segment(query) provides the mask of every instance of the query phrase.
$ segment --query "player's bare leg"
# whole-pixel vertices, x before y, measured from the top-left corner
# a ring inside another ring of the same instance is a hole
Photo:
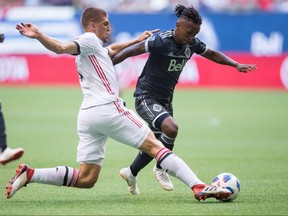
[[[79,170],[77,169],[65,166],[60,166],[52,168],[32,168],[25,164],[20,164],[17,169],[14,177],[8,182],[8,186],[6,187],[6,191],[5,195],[7,199],[11,198],[18,190],[30,183],[39,183],[53,185],[58,186],[62,186],[82,188],[90,188],[94,186],[98,179],[99,174],[102,167],[96,164],[80,164]]]
[[[161,142],[157,140],[152,132],[150,132],[147,138],[141,147],[141,150],[148,153],[156,158],[158,164],[171,175],[177,178],[189,186],[193,191],[196,199],[200,201],[200,200],[204,200],[208,198],[215,198],[221,200],[226,198],[231,195],[230,191],[224,188],[216,187],[207,185],[201,181],[182,159],[173,154],[169,149],[165,148]]]

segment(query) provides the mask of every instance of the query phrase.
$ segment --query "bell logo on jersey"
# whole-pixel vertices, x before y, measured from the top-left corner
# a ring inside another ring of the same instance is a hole
[[[169,72],[177,72],[182,71],[187,61],[187,59],[183,59],[181,63],[176,63],[178,62],[174,59],[171,59],[168,69]]]

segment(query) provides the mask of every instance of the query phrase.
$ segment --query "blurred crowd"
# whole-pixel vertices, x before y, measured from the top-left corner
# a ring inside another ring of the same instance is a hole
[[[130,13],[137,12],[135,13],[143,12],[141,13],[166,12],[170,12],[174,10],[176,4],[192,5],[199,10],[202,11],[223,12],[228,13],[253,12],[261,11],[274,12],[288,12],[288,0],[0,0],[0,8],[5,9],[16,6],[72,6],[79,10],[81,10],[87,7],[92,6],[99,7],[104,9],[109,12]]]

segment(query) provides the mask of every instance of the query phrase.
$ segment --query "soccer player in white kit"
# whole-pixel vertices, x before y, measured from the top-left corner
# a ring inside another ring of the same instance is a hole
[[[29,183],[37,183],[82,188],[92,188],[97,181],[101,169],[105,154],[105,144],[109,136],[117,141],[128,145],[147,153],[156,159],[158,164],[170,174],[181,180],[193,190],[195,198],[200,201],[212,197],[221,200],[226,198],[232,194],[227,189],[210,186],[203,183],[187,165],[184,161],[171,152],[169,149],[165,148],[161,142],[156,139],[153,133],[145,123],[130,110],[125,107],[122,99],[118,97],[119,89],[115,72],[111,58],[120,51],[125,48],[141,41],[152,35],[157,30],[151,31],[146,31],[136,39],[126,43],[120,43],[112,44],[105,49],[102,43],[107,41],[110,33],[110,25],[107,14],[104,10],[97,8],[88,8],[82,13],[81,22],[84,33],[77,38],[73,42],[64,43],[54,39],[42,33],[32,24],[19,24],[15,27],[21,34],[28,37],[37,39],[44,47],[58,54],[66,53],[67,54],[77,55],[76,60],[76,65],[84,98],[78,116],[78,120],[77,127],[79,139],[77,150],[77,161],[80,164],[78,169],[66,166],[60,166],[52,168],[32,168],[25,164],[19,165],[15,175],[9,182],[5,194],[8,199],[12,197],[18,190]],[[127,177],[126,182],[131,185]]]

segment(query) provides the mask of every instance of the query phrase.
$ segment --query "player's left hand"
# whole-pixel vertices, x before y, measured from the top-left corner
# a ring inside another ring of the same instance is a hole
[[[258,67],[254,64],[243,64],[237,63],[235,67],[236,67],[236,69],[240,72],[246,73],[248,72],[255,71],[257,68]]]
[[[147,30],[142,33],[142,34],[138,36],[137,40],[140,42],[144,40],[153,35],[153,33],[158,32],[161,30],[159,29],[156,29],[148,31]]]

